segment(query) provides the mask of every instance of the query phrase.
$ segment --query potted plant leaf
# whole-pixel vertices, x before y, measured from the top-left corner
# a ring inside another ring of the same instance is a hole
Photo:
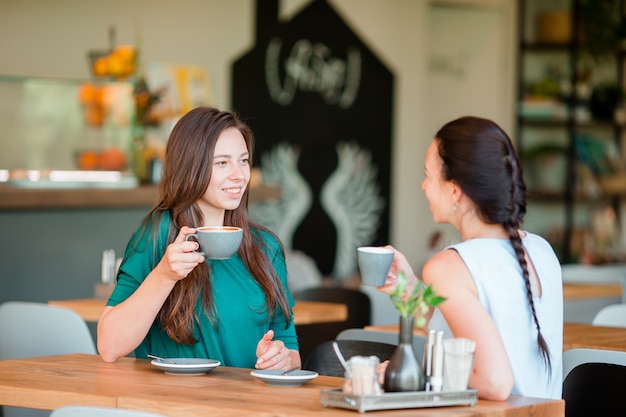
[[[420,327],[424,327],[426,323],[426,317],[430,310],[445,301],[444,297],[438,296],[430,285],[426,285],[419,277],[417,283],[410,293],[405,294],[408,285],[406,276],[402,270],[398,275],[398,281],[394,292],[390,296],[392,302],[400,314],[399,344],[392,356],[385,372],[384,387],[386,392],[409,391],[419,391],[424,389],[425,383],[425,378],[421,363],[416,356],[413,347],[413,330],[415,323]]]

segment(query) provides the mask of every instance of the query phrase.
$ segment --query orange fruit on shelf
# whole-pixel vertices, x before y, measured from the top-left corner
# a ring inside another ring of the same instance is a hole
[[[100,153],[100,169],[107,170],[122,171],[127,168],[127,158],[125,153],[120,149],[116,147],[111,147],[106,149]]]
[[[108,75],[108,62],[107,57],[100,57],[94,62],[93,67],[93,71],[94,75],[101,77]]]
[[[92,84],[88,83],[84,83],[80,86],[79,93],[79,99],[82,104],[89,104],[95,101],[98,87],[97,87]]]
[[[79,156],[77,162],[78,168],[82,170],[95,170],[99,169],[100,165],[100,157],[98,152],[92,151],[82,151]]]

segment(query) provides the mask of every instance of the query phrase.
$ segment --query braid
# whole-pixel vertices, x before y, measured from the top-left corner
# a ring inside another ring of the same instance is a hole
[[[526,259],[524,247],[518,232],[521,220],[525,214],[525,186],[521,176],[521,168],[513,155],[507,156],[507,162],[511,169],[512,180],[511,185],[511,218],[503,224],[508,234],[522,271],[525,283],[527,296],[537,331],[537,339],[539,350],[543,359],[549,370],[551,370],[551,364],[550,353],[546,342],[542,334],[535,307],[530,280],[530,276]]]
[[[514,220],[516,217],[512,217],[509,221],[504,223],[504,227],[509,235],[509,239],[521,268],[526,286],[526,293],[535,324],[536,329],[537,327],[537,345],[539,345],[539,351],[549,371],[552,369],[552,362],[550,359],[550,352],[547,344],[541,333],[541,328],[535,307],[535,303],[533,296],[532,289],[530,285],[530,274],[528,271],[528,264],[526,261],[524,246],[518,232],[519,226],[519,221]],[[514,207],[519,205],[514,202]],[[515,208],[514,212],[518,210]]]

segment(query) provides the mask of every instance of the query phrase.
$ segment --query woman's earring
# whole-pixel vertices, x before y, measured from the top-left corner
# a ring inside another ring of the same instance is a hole
[[[457,209],[458,203],[455,203],[453,206],[453,211],[456,211]]]

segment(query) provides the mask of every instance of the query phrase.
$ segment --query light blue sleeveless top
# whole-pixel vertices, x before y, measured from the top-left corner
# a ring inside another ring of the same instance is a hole
[[[511,394],[533,397],[561,399],[562,389],[563,298],[562,277],[560,264],[551,246],[541,237],[527,232],[522,242],[538,275],[541,285],[541,297],[534,296],[534,303],[542,334],[548,346],[551,358],[551,372],[544,364],[538,348],[536,327],[531,310],[521,269],[509,240],[482,238],[468,240],[448,247],[457,251],[470,271],[476,286],[479,299],[493,320],[503,340],[514,374],[514,386]],[[429,324],[430,328],[443,330],[451,337],[451,333],[441,313],[437,310]]]

